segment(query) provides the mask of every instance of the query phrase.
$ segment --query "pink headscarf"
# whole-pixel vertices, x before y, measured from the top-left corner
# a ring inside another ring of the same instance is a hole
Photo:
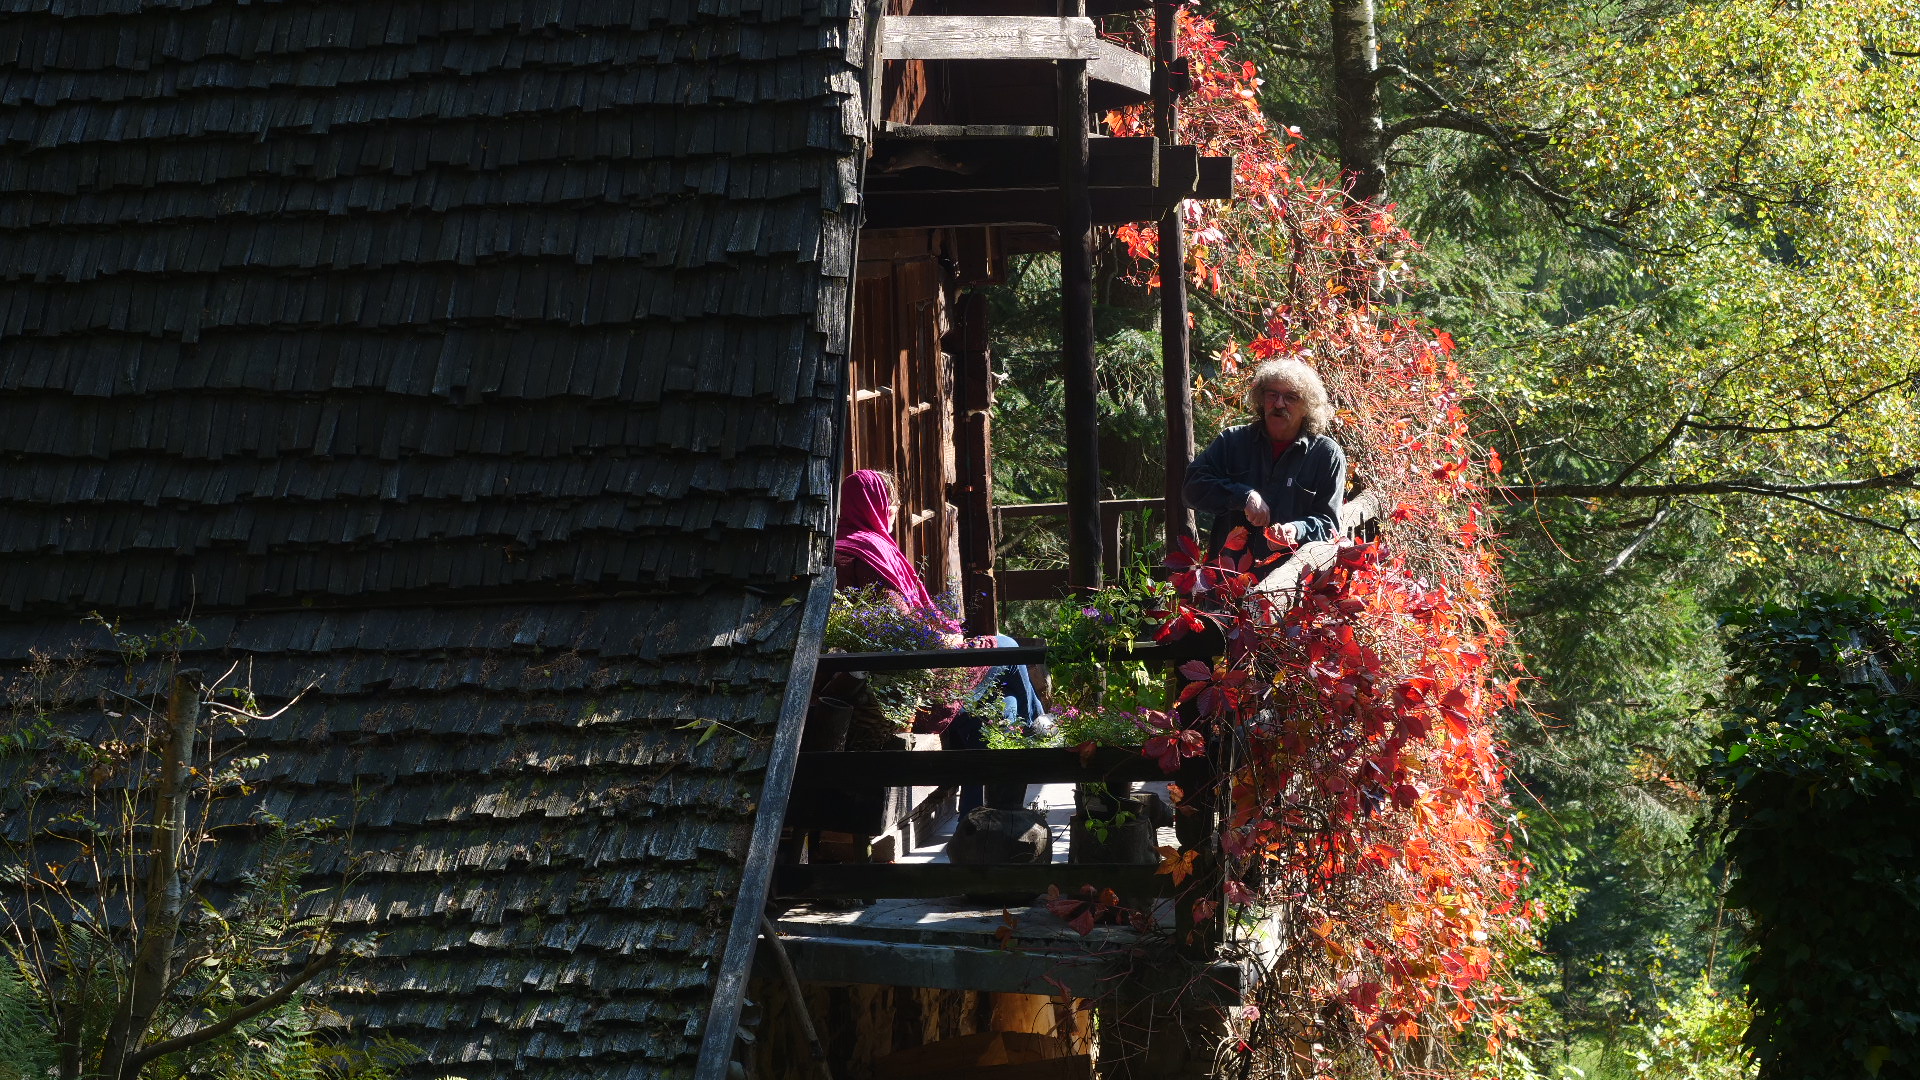
[[[886,479],[879,473],[869,470],[858,470],[847,476],[842,484],[839,522],[836,529],[835,550],[836,562],[850,560],[863,564],[874,572],[909,606],[920,609],[934,609],[935,605],[918,574],[888,530],[888,513],[892,500]]]

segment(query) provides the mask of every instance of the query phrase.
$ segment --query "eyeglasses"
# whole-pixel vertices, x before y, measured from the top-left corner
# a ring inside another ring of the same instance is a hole
[[[1263,402],[1272,402],[1276,401],[1295,402],[1301,401],[1301,396],[1297,391],[1281,388],[1269,388],[1260,390],[1260,397]]]

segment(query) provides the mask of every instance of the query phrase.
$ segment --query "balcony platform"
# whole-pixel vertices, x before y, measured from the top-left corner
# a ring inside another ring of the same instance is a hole
[[[1154,927],[1144,933],[1127,926],[1100,925],[1084,937],[1046,909],[1036,895],[1023,902],[1000,904],[962,897],[882,899],[869,902],[811,903],[794,906],[772,920],[800,978],[808,982],[881,984],[1084,997],[1101,997],[1121,978],[1143,978],[1145,967],[1172,945],[1174,915],[1170,899],[1154,902]],[[1077,888],[1076,865],[1068,862],[1068,821],[1073,809],[1073,784],[1031,784],[1025,801],[1047,813],[1053,835],[1057,883],[1063,890]],[[1235,1000],[1252,973],[1246,963],[1223,961],[1210,964],[1204,981],[1224,1000]],[[921,845],[902,854],[899,864],[945,865],[944,841],[951,831],[951,822]],[[1162,829],[1159,842],[1174,844],[1173,829]]]

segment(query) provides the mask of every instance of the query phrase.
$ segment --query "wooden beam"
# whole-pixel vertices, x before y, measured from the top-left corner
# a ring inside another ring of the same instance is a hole
[[[850,671],[883,671],[989,667],[1013,664],[1043,663],[1047,653],[1044,645],[1010,647],[882,652],[823,652],[819,654],[816,673],[834,673]]]
[[[867,166],[865,190],[871,194],[886,192],[982,191],[1012,189],[1056,189],[1059,185],[1058,164],[1051,139],[992,137],[963,137],[939,140],[885,138],[877,142]],[[1094,188],[1157,188],[1161,183],[1162,154],[1154,137],[1092,138],[1089,143],[1090,184]]]
[[[1089,783],[1162,780],[1169,778],[1156,762],[1132,748],[1099,747],[1083,762],[1079,752],[1072,748],[939,750],[933,751],[856,751],[803,753],[794,783],[796,790],[821,787],[938,786],[991,783]]]
[[[951,499],[960,509],[959,517],[962,603],[967,633],[980,635],[995,634],[998,629],[998,598],[994,574],[996,522],[991,502],[991,409],[994,400],[988,328],[989,306],[985,293],[972,289],[955,304],[954,343],[955,371],[954,420],[957,475]],[[985,229],[955,232],[954,236],[980,235],[983,254],[992,234]]]
[[[901,192],[877,190],[866,193],[865,227],[875,229],[937,228],[1013,225],[1059,226],[1060,204],[1055,189],[1018,188],[1000,191]],[[1124,188],[1089,188],[1093,224],[1112,225],[1156,221],[1165,213],[1170,200],[1157,188],[1132,187]]]
[[[1144,99],[1151,95],[1151,64],[1148,58],[1100,37],[1091,19],[1082,17],[917,15],[888,17],[885,27],[884,58],[888,60],[1033,61],[1086,61],[1088,78]]]
[[[994,511],[1002,520],[1035,517],[1060,517],[1066,515],[1068,504],[1060,502],[1043,503],[1020,503],[997,506]],[[1101,507],[1103,514],[1156,509],[1162,503],[1157,498],[1102,500]]]
[[[1160,173],[1160,189],[1162,198],[1172,201],[1192,197],[1198,187],[1200,170],[1198,147],[1183,145],[1162,145],[1161,150]]]
[[[1049,125],[993,125],[911,124],[889,121],[882,125],[880,137],[884,139],[939,139],[984,138],[1052,138],[1055,129]]]
[[[1090,18],[1034,16],[984,16],[907,15],[887,18],[883,57],[888,60],[1091,60],[1103,52],[1096,29]]]
[[[972,865],[934,864],[819,863],[775,866],[773,879],[777,896],[835,899],[940,897],[972,895],[1037,897],[1053,885],[1070,894],[1083,885],[1113,890],[1123,896],[1140,897],[1156,896],[1173,891],[1170,876],[1156,874],[1150,865],[1089,863]]]
[[[999,569],[996,574],[1000,599],[1005,601],[1055,600],[1065,596],[1068,591],[1068,575],[1065,568],[1045,568],[1041,569]]]
[[[1184,500],[1185,474],[1195,450],[1184,232],[1180,203],[1175,201],[1160,219],[1158,230],[1158,274],[1160,282],[1164,420],[1163,449],[1164,543],[1170,553],[1180,541],[1194,536],[1193,513]],[[1179,115],[1173,75],[1178,61],[1175,28],[1178,6],[1164,3],[1155,7],[1154,55],[1163,76],[1155,84],[1155,131],[1171,150],[1184,149],[1181,165],[1192,164],[1192,190],[1198,188],[1200,159],[1195,148],[1178,146]],[[1170,178],[1163,180],[1163,189],[1173,187]]]
[[[1088,60],[1088,76],[1093,81],[1127,91],[1143,100],[1151,96],[1152,88],[1152,67],[1148,58],[1105,39],[1095,39],[1093,53]]]
[[[1217,157],[1200,157],[1199,162],[1199,176],[1193,198],[1212,200],[1225,200],[1233,198],[1233,159],[1230,155]]]
[[[1090,147],[1089,64],[1083,59],[1068,59],[1057,62],[1058,106],[1059,200],[1061,308],[1062,325],[1061,376],[1063,380],[1068,513],[1067,534],[1069,584],[1077,588],[1096,589],[1102,585],[1103,546],[1099,518],[1102,484],[1098,440],[1098,384],[1093,302],[1093,215],[1089,178]],[[1085,17],[1085,0],[1061,0],[1063,17]]]
[[[878,983],[883,985],[1050,995],[1060,994],[1062,986],[1075,997],[1094,998],[1110,991],[1115,977],[1122,974],[1127,959],[1056,950],[1032,951],[988,945],[961,946],[807,935],[787,932],[783,926],[782,942],[800,977],[808,983]]]
[[[1058,996],[1063,989],[1073,997],[1094,999],[1110,996],[1118,980],[1163,987],[1187,1001],[1236,1006],[1242,1003],[1242,990],[1272,966],[1220,962],[1211,964],[1198,976],[1185,964],[1142,968],[1126,946],[1130,939],[1108,937],[1114,928],[1098,928],[1091,939],[1042,942],[1038,948],[1026,948],[1018,934],[1003,948],[984,935],[982,944],[923,943],[889,938],[810,933],[811,925],[775,920],[783,944],[800,977],[808,983],[859,983]],[[1014,909],[1024,927],[1053,918],[1040,909]]]

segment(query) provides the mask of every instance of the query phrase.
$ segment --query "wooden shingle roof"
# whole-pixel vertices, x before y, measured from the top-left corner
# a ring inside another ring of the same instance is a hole
[[[349,1018],[425,1048],[418,1075],[615,1078],[690,1074],[719,967],[810,586],[826,564],[862,133],[860,13],[846,0],[0,0],[0,662],[16,695],[30,651],[77,652],[105,643],[80,617],[101,610],[137,628],[191,614],[203,637],[186,658],[217,673],[238,659],[265,700],[315,693],[248,737],[268,758],[262,799],[276,815],[352,820],[363,862],[339,917],[383,936],[379,956],[346,972],[333,1000]],[[217,855],[216,878],[246,863],[238,846]]]

